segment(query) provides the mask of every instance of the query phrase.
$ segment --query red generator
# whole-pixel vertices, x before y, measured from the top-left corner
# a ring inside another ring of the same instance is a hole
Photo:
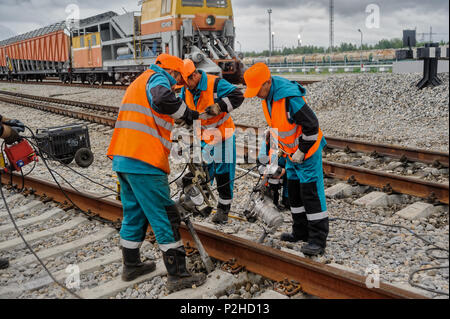
[[[11,146],[5,146],[5,152],[12,171],[14,170],[20,172],[23,167],[33,162],[37,162],[38,158],[36,153],[30,145],[27,140],[23,140],[18,143]]]

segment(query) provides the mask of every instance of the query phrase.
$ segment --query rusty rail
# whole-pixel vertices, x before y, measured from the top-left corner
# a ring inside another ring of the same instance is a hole
[[[435,183],[421,180],[417,178],[408,177],[377,171],[342,164],[323,161],[323,169],[326,176],[346,181],[351,180],[360,184],[383,189],[389,192],[396,192],[426,199],[432,201],[438,201],[445,204],[449,204],[449,184]],[[256,163],[256,159],[259,151],[257,148],[241,144],[237,144],[237,157],[244,158],[246,162]]]
[[[444,166],[449,167],[449,153],[411,148],[403,147],[403,146],[379,144],[376,143],[352,140],[342,138],[326,136],[327,143],[329,148],[348,149],[354,152],[373,153],[377,153],[380,155],[389,156],[395,158],[421,162],[429,164],[437,164],[439,163]],[[237,128],[243,131],[250,130],[257,132],[259,128],[254,126],[239,124],[235,124]]]
[[[394,157],[400,159],[405,158],[410,161],[415,161],[430,164],[435,164],[439,163],[449,168],[449,154],[442,152],[424,150],[393,145],[388,145],[366,142],[345,139],[332,137],[326,137],[329,147],[333,148],[348,149],[355,152],[373,153],[375,152],[381,155]]]
[[[197,232],[209,255],[214,258],[225,262],[233,258],[247,270],[261,275],[272,280],[281,281],[287,278],[299,282],[304,292],[322,298],[350,298],[373,299],[377,298],[388,299],[394,298],[423,299],[427,297],[404,290],[388,284],[381,283],[379,288],[370,289],[366,286],[364,277],[359,275],[315,262],[308,259],[270,248],[235,236],[227,235],[206,227],[194,225]],[[98,215],[105,219],[116,222],[122,219],[122,207],[119,201],[107,199],[98,199],[96,194],[81,193],[69,188],[63,187],[64,192],[70,197],[72,201],[82,209]],[[50,198],[54,201],[62,203],[68,201],[57,185],[53,183],[36,179],[31,177],[25,177],[22,181],[22,176],[13,173],[13,184],[21,186],[23,180],[28,192]],[[186,227],[183,224],[180,231],[184,242],[193,242],[192,238]],[[2,183],[8,183],[11,176],[2,174]]]
[[[75,118],[80,120],[84,120],[99,124],[101,124],[115,128],[116,118],[103,116],[90,113],[80,112],[66,109],[58,107],[40,104],[35,102],[31,102],[0,96],[0,101],[12,104],[33,108],[69,117]]]
[[[98,104],[92,103],[69,100],[58,99],[49,97],[37,96],[20,93],[5,91],[0,90],[0,94],[12,96],[39,101],[47,102],[78,107],[90,109],[94,110],[99,111],[114,113],[118,113],[119,107]]]
[[[343,180],[353,180],[360,184],[379,188],[391,191],[418,197],[428,199],[434,201],[436,200],[442,203],[449,204],[449,184],[434,183],[425,181],[415,178],[407,177],[370,170],[342,164],[323,161],[323,167],[325,175]]]
[[[128,85],[117,85],[109,84],[95,85],[80,83],[72,83],[54,82],[50,81],[40,82],[32,82],[31,80],[26,82],[0,80],[0,83],[18,84],[33,85],[48,85],[55,86],[74,87],[104,89],[109,89],[126,90],[128,87]]]

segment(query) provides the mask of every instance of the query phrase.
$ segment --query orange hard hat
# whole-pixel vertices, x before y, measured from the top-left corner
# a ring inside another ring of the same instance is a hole
[[[183,60],[175,56],[170,55],[165,53],[163,53],[158,56],[155,63],[160,65],[163,69],[168,69],[176,71],[180,73],[182,73],[183,69]]]
[[[185,82],[187,83],[188,78],[196,71],[196,67],[193,61],[189,59],[185,59],[183,62],[184,65],[183,69],[182,76]]]
[[[247,86],[247,88],[244,94],[244,98],[251,98],[257,96],[263,84],[270,80],[271,76],[271,73],[267,65],[263,63],[256,63],[245,72],[244,77],[245,82]]]

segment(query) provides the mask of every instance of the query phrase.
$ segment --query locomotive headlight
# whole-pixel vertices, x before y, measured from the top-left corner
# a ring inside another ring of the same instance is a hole
[[[211,15],[207,17],[206,20],[207,25],[212,26],[215,24],[216,20],[214,16],[212,15]]]

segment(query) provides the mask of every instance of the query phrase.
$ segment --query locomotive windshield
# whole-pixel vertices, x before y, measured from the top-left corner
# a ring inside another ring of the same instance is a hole
[[[204,3],[204,0],[182,0],[182,6],[188,6],[199,7],[203,7]]]
[[[209,7],[226,8],[227,8],[228,4],[226,3],[229,1],[225,0],[207,0],[207,6]]]

